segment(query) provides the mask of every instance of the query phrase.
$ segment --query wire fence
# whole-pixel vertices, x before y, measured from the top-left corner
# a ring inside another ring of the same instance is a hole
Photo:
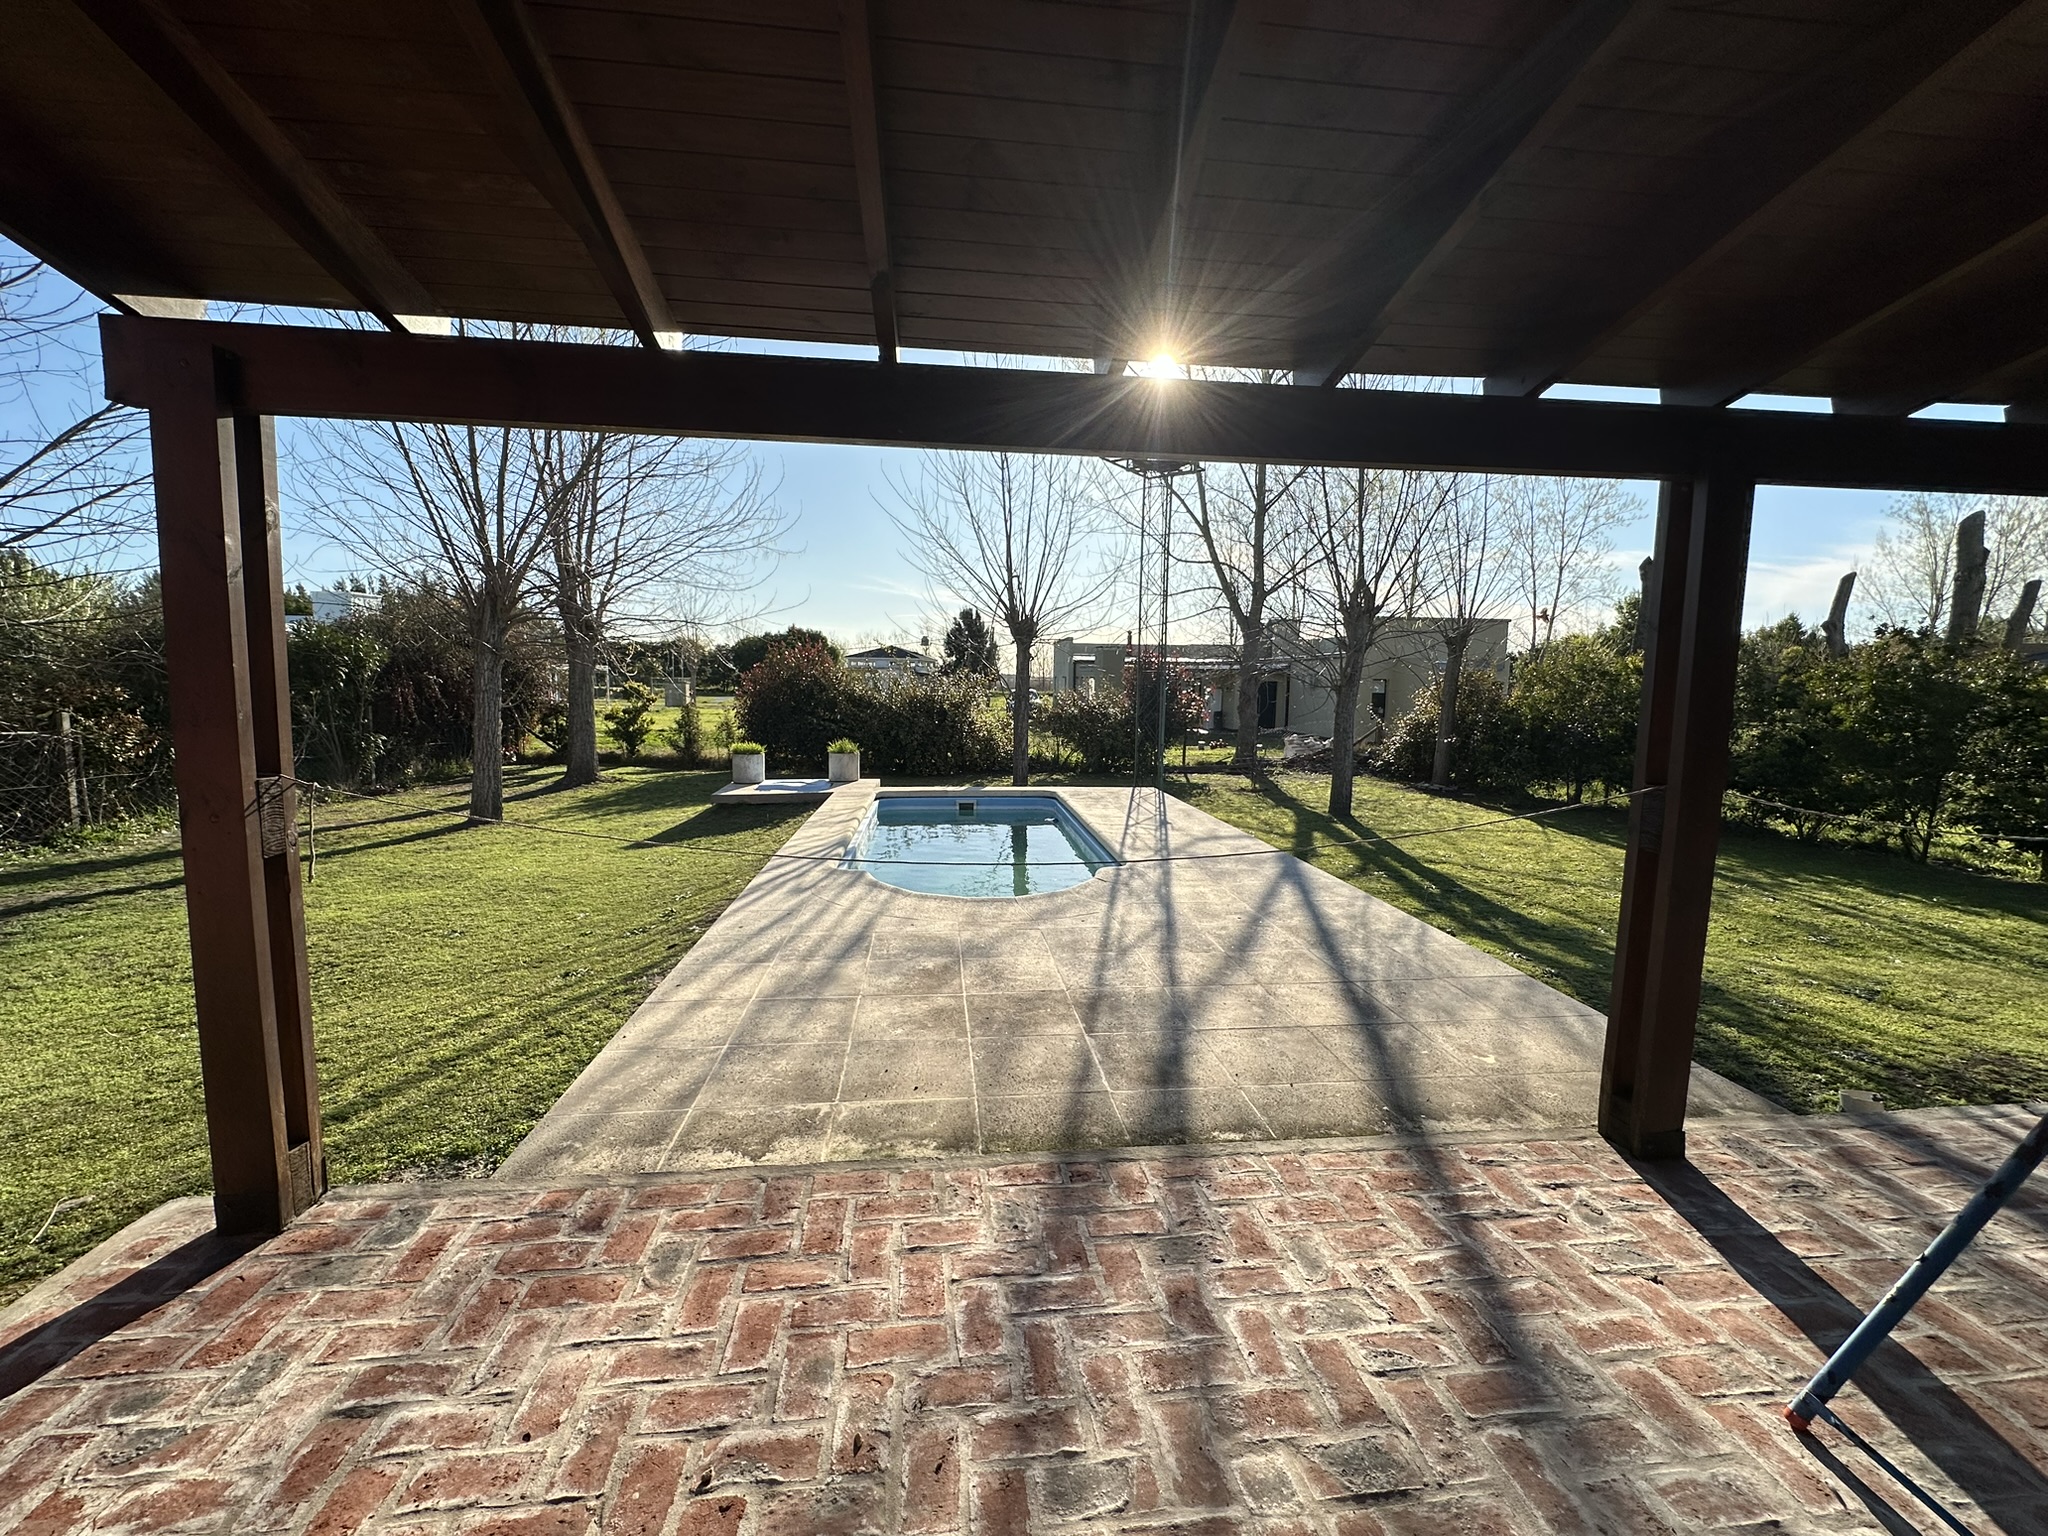
[[[175,788],[169,751],[145,729],[123,722],[76,721],[60,716],[58,730],[0,729],[0,843],[30,844],[45,842],[69,832],[163,811],[175,805]]]

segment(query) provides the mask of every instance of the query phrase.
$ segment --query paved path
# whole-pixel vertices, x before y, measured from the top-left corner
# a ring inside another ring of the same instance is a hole
[[[320,1532],[798,1536],[862,1532],[1194,1536],[1663,1536],[1667,1533],[2041,1532],[2048,1499],[2048,1197],[2025,1192],[1839,1403],[1844,1417],[1961,1522],[1946,1528],[1832,1428],[1802,1445],[1777,1408],[2029,1122],[2016,1113],[1972,1112],[1851,1122],[1725,1121],[1694,1133],[1694,1161],[1649,1184],[1595,1139],[1357,1144],[743,1171],[523,1189],[499,1182],[339,1190],[290,1231],[0,1403],[0,1532]],[[173,1247],[185,1232],[160,1220],[87,1277],[0,1322],[0,1374],[22,1329],[72,1349],[97,1332],[93,1308],[66,1306]]]
[[[1405,913],[1176,799],[1114,788],[1061,792],[1119,857],[1136,860],[1070,891],[1010,900],[969,900],[905,893],[833,864],[874,795],[870,780],[813,813],[786,848],[818,862],[772,861],[684,958],[505,1165],[506,1177],[550,1180],[584,1174],[961,1152],[990,1153],[1395,1132],[1588,1127],[1593,1123],[1603,1023],[1601,1015]],[[1694,1075],[1693,1114],[1770,1112],[1768,1103],[1701,1068]]]

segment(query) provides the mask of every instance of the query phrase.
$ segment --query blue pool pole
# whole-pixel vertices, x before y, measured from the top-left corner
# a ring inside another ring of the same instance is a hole
[[[2020,1187],[2048,1153],[2048,1115],[2044,1115],[2009,1157],[1913,1263],[1784,1411],[1794,1429],[1803,1432],[1875,1349]]]

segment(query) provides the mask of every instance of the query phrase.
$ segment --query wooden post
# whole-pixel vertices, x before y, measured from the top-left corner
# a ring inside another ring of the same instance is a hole
[[[1685,1115],[1728,756],[1754,483],[1718,470],[1693,480],[1666,482],[1660,498],[1641,721],[1609,1017],[1598,1120],[1603,1135],[1631,1154],[1655,1159],[1683,1156]]]
[[[326,1185],[313,1044],[297,823],[274,423],[270,417],[235,415],[235,483],[238,493],[253,744],[262,809],[263,868],[283,1100],[295,1215],[319,1197]]]
[[[81,772],[73,732],[73,717],[69,709],[58,712],[59,747],[68,805],[68,822],[71,829],[76,830],[81,826]]]
[[[157,348],[150,362],[160,384],[150,411],[169,686],[197,1019],[218,1229],[232,1233],[277,1231],[317,1196],[321,1173],[306,1024],[303,946],[298,934],[295,862],[275,828],[281,788],[277,766],[291,767],[274,514],[263,450],[268,432],[227,412],[227,361],[205,344]],[[252,543],[246,530],[251,502],[268,536]],[[279,1033],[281,1011],[294,1030],[289,1047]]]

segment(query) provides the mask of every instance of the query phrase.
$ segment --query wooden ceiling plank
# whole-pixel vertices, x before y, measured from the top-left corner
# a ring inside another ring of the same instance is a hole
[[[844,0],[841,21],[848,123],[851,140],[863,247],[868,269],[870,297],[879,361],[894,364],[897,355],[898,327],[877,95],[873,29],[867,0]]]
[[[1932,303],[2014,250],[2048,237],[2048,195],[2044,195],[2037,216],[1964,256],[1935,275],[1899,291],[1898,267],[1877,261],[1868,269],[1851,274],[1846,293],[1839,287],[1808,306],[1804,325],[1801,313],[1772,313],[1777,326],[1768,334],[1735,336],[1720,359],[1689,383],[1665,387],[1665,395],[1673,404],[1722,405],[1762,388],[1806,362],[1842,346],[1921,305]],[[1941,386],[1929,379],[1927,397],[1905,413],[1938,399]],[[1846,326],[1840,322],[1844,312],[1856,314]],[[1966,382],[1951,376],[1950,386]]]
[[[339,285],[389,328],[403,329],[402,316],[433,313],[440,308],[274,122],[176,17],[155,0],[76,0],[80,8],[214,146],[267,215]]]
[[[1318,269],[1327,295],[1344,294],[1337,308],[1312,317],[1300,342],[1303,377],[1333,388],[1352,372],[1400,307],[1455,251],[1508,169],[1546,140],[1580,99],[1586,79],[1632,29],[1622,26],[1632,13],[1628,0],[1580,0],[1534,47],[1522,55],[1472,109],[1460,114],[1460,126],[1422,160],[1398,188],[1355,221],[1339,244],[1344,256]]]
[[[669,305],[595,149],[522,0],[447,0],[455,19],[495,87],[523,152],[521,161],[539,189],[580,238],[631,331],[645,347],[660,348],[680,341]]]
[[[2020,6],[2025,0],[1946,0],[1940,5],[1906,7],[1835,58],[1826,68],[1793,75],[1764,101],[1711,136],[1695,156],[1705,167],[1701,180],[1666,202],[1665,210],[1624,249],[1618,266],[1578,277],[1571,292],[1536,299],[1529,308],[1565,317],[1547,335],[1487,375],[1488,394],[1537,396],[1748,234],[1777,201],[1933,79],[1958,56]]]

